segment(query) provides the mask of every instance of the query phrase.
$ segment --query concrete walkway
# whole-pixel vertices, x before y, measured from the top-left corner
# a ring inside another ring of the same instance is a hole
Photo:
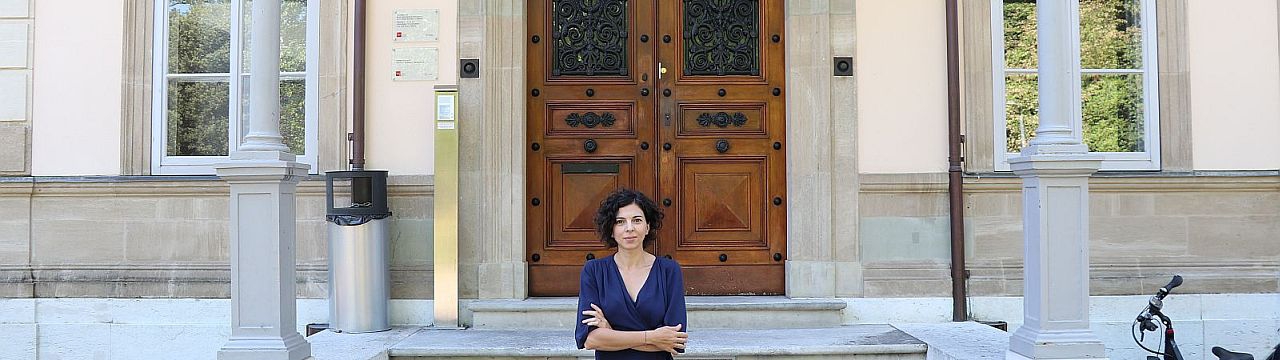
[[[894,324],[896,328],[928,344],[928,360],[990,360],[1005,359],[1010,334],[987,325],[974,322],[959,322],[957,323],[936,323]]]

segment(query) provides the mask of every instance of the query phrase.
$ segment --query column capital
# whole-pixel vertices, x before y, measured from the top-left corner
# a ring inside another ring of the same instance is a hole
[[[214,165],[217,176],[231,183],[271,181],[281,181],[295,183],[308,174],[311,165],[296,162],[296,156],[287,152],[277,151],[236,151],[231,153],[231,161]]]
[[[1039,143],[1033,142],[1026,147],[1021,151],[1019,156],[1048,155],[1084,155],[1089,153],[1088,147],[1077,139],[1072,138],[1068,138],[1069,142],[1057,143]]]
[[[1017,175],[1024,178],[1031,177],[1059,177],[1088,176],[1097,172],[1100,167],[1103,157],[1097,154],[1081,153],[1070,154],[1056,153],[1038,154],[1030,155],[1026,152],[1021,156],[1008,159],[1011,170]]]

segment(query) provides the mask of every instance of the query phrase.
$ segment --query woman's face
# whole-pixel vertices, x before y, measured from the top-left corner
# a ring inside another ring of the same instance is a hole
[[[642,209],[637,205],[633,203],[619,209],[615,219],[613,230],[613,238],[617,242],[620,249],[627,250],[633,250],[642,248],[644,240],[649,231],[649,225]]]

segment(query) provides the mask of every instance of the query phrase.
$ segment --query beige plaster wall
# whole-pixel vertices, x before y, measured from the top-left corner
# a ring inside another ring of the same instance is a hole
[[[1232,0],[1229,7],[1212,1],[1188,1],[1191,107],[1193,126],[1192,156],[1194,168],[1198,170],[1248,170],[1280,168],[1280,141],[1274,141],[1280,134],[1280,54],[1277,47],[1277,3],[1273,0]]]
[[[32,142],[31,175],[116,175],[120,172],[121,78],[124,8],[122,0],[83,1],[79,0],[41,0],[35,2],[34,40],[32,110]]]
[[[366,169],[387,169],[393,174],[435,174],[433,161],[435,105],[433,87],[438,84],[457,84],[457,13],[457,0],[380,0],[367,2],[366,95]],[[439,76],[437,81],[393,81],[392,60],[393,48],[434,47],[439,49]],[[409,42],[394,42],[394,12],[400,9],[440,9],[440,35],[438,41]],[[460,123],[466,124],[466,119],[460,119]]]
[[[859,171],[865,173],[919,173],[945,171],[947,147],[947,92],[945,26],[945,2],[926,0],[863,0],[856,2],[857,57],[856,62]]]

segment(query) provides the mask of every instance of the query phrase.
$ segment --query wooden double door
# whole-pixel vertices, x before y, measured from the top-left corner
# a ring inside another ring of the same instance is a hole
[[[611,254],[595,234],[593,217],[601,201],[615,188],[628,187],[647,193],[663,210],[666,217],[650,252],[675,259],[683,266],[688,294],[783,294],[786,248],[784,29],[782,0],[527,0],[527,103],[527,258],[531,296],[576,296],[579,271],[586,260]]]

